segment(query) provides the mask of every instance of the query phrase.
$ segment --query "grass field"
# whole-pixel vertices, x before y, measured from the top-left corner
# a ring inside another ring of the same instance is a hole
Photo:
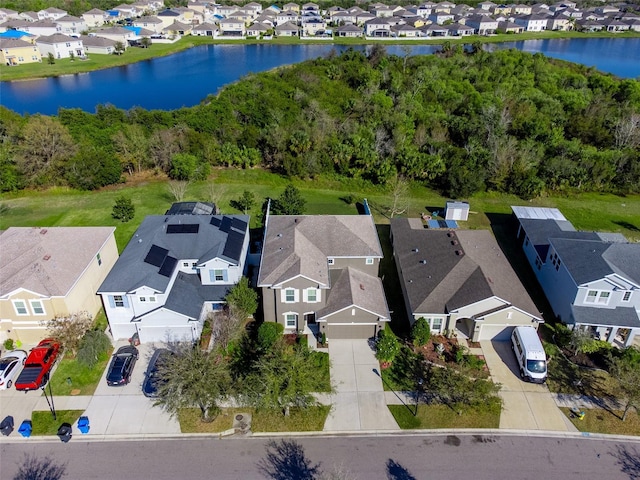
[[[265,411],[255,411],[249,408],[224,408],[212,423],[204,423],[200,421],[200,409],[182,409],[178,416],[182,433],[219,433],[232,428],[234,415],[238,413],[250,413],[252,417],[251,428],[252,432],[289,432],[322,431],[330,406],[318,406],[303,410],[291,407],[290,415],[286,418],[281,412]]]
[[[32,435],[56,435],[60,426],[64,423],[74,424],[83,412],[82,410],[61,410],[56,412],[56,419],[54,419],[52,413],[49,411],[33,411],[31,419],[32,423]]]
[[[330,41],[324,40],[302,39],[295,37],[283,37],[270,40],[247,39],[241,40],[223,40],[197,36],[187,36],[172,44],[153,44],[148,48],[128,48],[123,55],[108,55],[92,54],[85,60],[57,59],[53,65],[48,64],[47,59],[43,58],[42,63],[25,64],[15,67],[0,66],[0,80],[7,81],[56,76],[69,75],[130,64],[167,55],[200,45],[209,44],[230,44],[234,45],[251,44],[308,44],[367,45],[378,43],[385,45],[402,45],[441,44],[446,41],[452,43],[494,43],[553,38],[631,38],[640,36],[638,32],[611,33],[605,32],[589,33],[545,31],[547,32],[527,32],[520,34],[503,34],[488,36],[470,36],[458,38],[440,37],[415,40],[410,39],[376,40],[365,39],[337,38]]]
[[[166,177],[148,175],[131,178],[126,183],[91,192],[77,191],[66,188],[56,188],[44,191],[24,191],[0,195],[0,230],[12,226],[115,226],[118,248],[122,250],[144,217],[153,214],[164,214],[174,200],[168,189]],[[611,194],[589,193],[552,197],[545,197],[525,202],[514,196],[489,192],[484,192],[469,198],[471,209],[469,221],[460,223],[463,228],[499,228],[507,224],[511,214],[510,205],[521,205],[558,207],[577,229],[621,232],[631,240],[640,241],[640,196],[619,196]],[[311,181],[293,180],[307,201],[306,214],[356,214],[358,209],[342,200],[349,194],[368,199],[371,203],[376,224],[385,225],[389,223],[384,209],[392,202],[386,189],[357,180],[320,177]],[[224,213],[242,213],[230,207],[229,201],[240,197],[244,189],[253,192],[258,199],[279,197],[288,182],[284,177],[259,169],[249,170],[217,169],[208,182],[193,183],[189,186],[185,200],[216,201]],[[443,211],[446,199],[434,191],[415,183],[410,190],[409,208],[405,215],[417,216],[422,212]],[[131,197],[136,209],[135,219],[127,223],[118,222],[110,216],[116,198],[121,195]],[[261,200],[250,212],[252,228],[260,226]]]
[[[585,417],[581,420],[573,415],[568,408],[561,408],[561,410],[571,421],[579,431],[583,432],[613,434],[614,435],[629,435],[640,436],[640,415],[633,409],[628,413],[627,418],[624,422],[622,421],[623,411],[608,411],[603,409],[595,410],[585,410]]]
[[[110,359],[111,354],[111,350],[101,355],[97,364],[91,369],[86,366],[79,363],[73,358],[63,358],[59,363],[50,381],[52,392],[56,396],[79,395],[93,395],[100,379]]]
[[[478,407],[451,407],[444,405],[418,405],[416,414],[416,405],[389,405],[388,407],[401,429],[433,429],[456,428],[499,428],[500,412],[500,404],[495,404]]]

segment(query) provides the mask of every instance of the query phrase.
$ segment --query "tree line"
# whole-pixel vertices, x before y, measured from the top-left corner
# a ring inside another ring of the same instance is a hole
[[[526,199],[548,192],[583,191],[639,192],[640,184],[640,81],[621,79],[594,69],[512,49],[486,53],[479,43],[468,49],[446,43],[439,54],[422,56],[389,55],[381,45],[375,45],[366,52],[351,50],[269,72],[250,75],[194,107],[168,111],[133,109],[127,111],[101,104],[93,114],[76,109],[60,109],[57,116],[21,116],[4,108],[0,108],[0,191],[66,185],[80,189],[93,189],[122,181],[126,175],[150,169],[178,180],[206,179],[213,165],[234,168],[264,167],[290,177],[311,178],[320,174],[360,178],[375,184],[386,184],[400,176],[438,190],[451,197],[467,197],[483,189],[511,193]]]

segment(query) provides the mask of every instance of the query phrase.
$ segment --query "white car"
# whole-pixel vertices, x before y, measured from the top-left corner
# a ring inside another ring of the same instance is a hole
[[[13,385],[13,380],[19,373],[27,358],[27,353],[22,350],[14,350],[6,353],[0,360],[0,390],[8,389]]]

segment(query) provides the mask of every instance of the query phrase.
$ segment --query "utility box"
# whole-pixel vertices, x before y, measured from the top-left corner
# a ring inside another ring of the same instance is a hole
[[[469,212],[469,204],[466,202],[448,201],[446,204],[445,216],[445,220],[467,221]]]

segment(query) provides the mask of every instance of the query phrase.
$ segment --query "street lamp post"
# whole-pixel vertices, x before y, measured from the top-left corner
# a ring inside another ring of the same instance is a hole
[[[57,417],[51,389],[51,385],[49,381],[49,378],[47,376],[47,380],[45,384],[41,387],[48,404],[54,420],[57,420]],[[49,394],[47,397],[46,387],[47,383],[49,386]]]

